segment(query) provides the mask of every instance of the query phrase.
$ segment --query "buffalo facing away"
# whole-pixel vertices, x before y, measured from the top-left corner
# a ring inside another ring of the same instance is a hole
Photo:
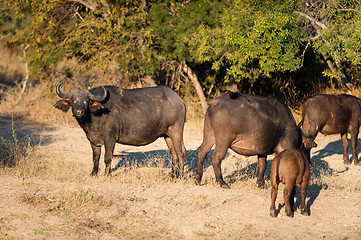
[[[344,164],[351,164],[348,153],[348,146],[347,133],[351,133],[351,142],[354,165],[358,164],[357,144],[357,140],[359,132],[359,128],[361,123],[361,100],[351,95],[344,94],[336,95],[320,94],[308,99],[303,103],[302,112],[302,119],[300,123],[303,137],[313,141],[319,132],[325,135],[340,134],[341,136],[343,148],[343,158]]]
[[[76,90],[69,93],[63,93],[60,89],[61,82],[56,88],[57,95],[63,99],[55,103],[55,107],[67,112],[71,107],[73,115],[86,134],[87,138],[90,142],[93,154],[93,169],[90,175],[97,175],[99,168],[99,161],[101,153],[101,146],[105,145],[105,174],[110,174],[111,166],[115,143],[138,146],[146,145],[154,141],[160,137],[164,138],[173,158],[172,171],[172,176],[179,177],[183,175],[185,153],[185,149],[183,141],[183,132],[186,114],[186,109],[183,100],[173,91],[169,87],[163,86],[144,88],[126,90],[115,86],[107,86],[94,88],[89,91],[85,90]]]
[[[284,196],[285,210],[288,217],[293,217],[294,211],[294,201],[296,189],[295,185],[300,185],[301,208],[301,214],[306,215],[308,214],[306,205],[305,200],[306,199],[307,187],[309,182],[310,168],[309,159],[306,154],[302,151],[297,149],[290,149],[284,151],[280,153],[274,158],[272,162],[270,178],[271,182],[271,201],[270,214],[272,217],[276,217],[275,201],[276,201],[279,183],[282,182],[285,186],[284,191]]]
[[[229,147],[237,153],[246,156],[258,155],[258,173],[257,182],[259,187],[264,186],[264,174],[266,167],[266,161],[267,155],[280,152],[287,149],[299,148],[301,144],[301,134],[289,109],[281,102],[273,98],[264,97],[239,93],[228,92],[217,98],[209,101],[209,106],[205,114],[204,125],[203,141],[197,151],[197,171],[195,175],[196,182],[200,184],[203,173],[203,162],[205,157],[209,152],[215,143],[215,148],[211,156],[211,161],[215,174],[217,183],[222,187],[228,188],[228,185],[224,182],[221,171],[221,163]]]

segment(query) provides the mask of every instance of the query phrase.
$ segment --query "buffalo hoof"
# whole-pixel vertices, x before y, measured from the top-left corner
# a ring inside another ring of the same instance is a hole
[[[197,185],[201,185],[201,181],[197,179],[194,179],[195,184]]]
[[[308,213],[306,209],[305,208],[301,208],[301,214],[307,216],[308,216]]]
[[[179,178],[179,173],[176,173],[172,171],[169,175],[171,179],[174,179]]]
[[[352,163],[348,160],[344,160],[343,163],[346,165],[350,165]]]
[[[274,210],[270,210],[270,216],[273,217],[278,217],[276,215],[276,211]]]
[[[257,182],[258,186],[258,188],[263,189],[265,189],[265,183],[263,182]]]
[[[195,183],[198,185],[202,184],[201,183],[202,176],[200,176],[197,172],[194,177]]]
[[[230,189],[229,185],[225,183],[220,183],[219,186],[224,189]]]
[[[286,211],[286,215],[289,217],[293,218],[294,216],[293,212],[292,211],[290,212]]]
[[[97,172],[92,171],[90,175],[92,177],[97,177]]]
[[[359,161],[354,161],[354,165],[357,166],[361,166],[361,162]]]

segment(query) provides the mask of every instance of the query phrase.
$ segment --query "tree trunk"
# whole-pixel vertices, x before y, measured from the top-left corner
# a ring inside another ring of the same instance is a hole
[[[184,61],[180,64],[182,64],[182,69],[188,76],[195,88],[201,104],[203,111],[203,113],[205,113],[208,107],[205,96],[203,92],[202,88],[195,73],[191,70],[187,64]]]
[[[23,55],[25,62],[25,78],[23,82],[21,91],[19,96],[15,104],[16,105],[18,104],[22,97],[22,95],[25,91],[29,77],[28,64],[28,62],[26,58],[26,50],[28,49],[29,45],[26,45],[23,50]]]
[[[322,54],[322,55],[328,66],[334,75],[335,74],[337,76],[336,78],[340,86],[344,89],[348,89],[348,85],[350,84],[347,79],[345,75],[342,71],[337,69],[334,64],[330,59],[327,54]],[[340,66],[337,67],[340,68]]]
[[[323,53],[322,53],[322,55],[328,66],[332,72],[333,73],[337,76],[336,78],[341,88],[345,89],[349,89],[349,87],[352,84],[348,81],[346,76],[341,69],[341,63],[339,59],[335,58],[335,61],[336,67],[327,54]],[[314,18],[309,15],[302,12],[296,11],[293,12],[305,18],[310,21],[311,24],[314,28],[316,30],[316,34],[314,36],[310,37],[310,40],[313,41],[317,40],[318,38],[322,36],[322,31],[328,29],[326,25]],[[327,45],[331,45],[326,41],[322,41]]]

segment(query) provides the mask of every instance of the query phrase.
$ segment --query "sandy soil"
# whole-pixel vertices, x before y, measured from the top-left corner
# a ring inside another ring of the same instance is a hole
[[[312,151],[312,182],[308,189],[307,204],[311,216],[303,216],[296,210],[294,218],[287,217],[284,211],[283,194],[280,188],[277,200],[279,214],[277,218],[269,217],[270,195],[270,188],[257,189],[254,173],[256,166],[256,157],[241,157],[230,150],[222,166],[225,180],[230,183],[231,189],[221,189],[214,184],[214,173],[208,157],[205,162],[204,183],[200,186],[195,185],[191,178],[196,160],[196,150],[202,139],[202,129],[187,126],[184,135],[187,152],[187,169],[190,179],[182,180],[139,181],[129,182],[120,179],[127,163],[147,161],[155,157],[165,158],[169,162],[169,154],[162,138],[145,147],[116,146],[115,153],[113,178],[100,177],[96,178],[88,177],[92,167],[90,146],[82,130],[78,127],[48,125],[22,122],[16,124],[18,138],[30,137],[35,144],[41,142],[39,149],[42,158],[52,161],[73,163],[74,169],[68,169],[69,177],[45,179],[41,177],[21,177],[4,174],[0,175],[0,239],[252,239],[361,239],[361,166],[342,165],[342,149],[339,136],[319,136],[316,140],[319,146]],[[80,208],[74,207],[75,211],[56,211],[53,204],[60,200],[49,198],[51,191],[58,191],[64,189],[85,188],[101,198],[87,202],[82,202]],[[11,136],[11,121],[0,121],[0,136]],[[33,196],[40,201],[24,201],[24,196]],[[79,180],[70,176],[80,170]],[[93,208],[87,206],[97,201],[101,203]],[[170,172],[170,165],[165,163],[164,169]],[[296,196],[296,207],[300,203],[297,191]],[[265,179],[269,179],[269,162]],[[104,170],[103,160],[100,171]],[[45,200],[40,200],[41,193]]]

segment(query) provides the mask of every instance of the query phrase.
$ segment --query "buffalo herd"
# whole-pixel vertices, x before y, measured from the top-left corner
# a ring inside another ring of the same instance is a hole
[[[336,95],[320,94],[306,100],[302,107],[302,119],[298,125],[288,107],[278,99],[228,91],[222,95],[208,102],[209,106],[204,118],[203,140],[197,151],[197,169],[194,176],[197,184],[201,183],[203,172],[203,161],[214,145],[214,150],[211,155],[211,160],[217,183],[220,187],[229,188],[222,176],[221,163],[227,152],[228,148],[241,155],[258,157],[258,172],[257,181],[258,187],[264,187],[264,177],[267,155],[276,154],[272,162],[270,178],[271,182],[271,200],[270,215],[275,217],[275,202],[277,195],[278,184],[281,182],[285,184],[284,194],[285,208],[287,216],[293,216],[294,207],[295,185],[300,185],[301,203],[301,213],[307,215],[305,200],[310,171],[310,149],[316,146],[314,140],[319,132],[326,135],[335,134],[340,134],[344,151],[343,158],[344,164],[349,164],[347,132],[351,134],[352,158],[354,164],[358,165],[357,146],[357,141],[361,119],[361,100],[353,96],[344,94]],[[60,88],[62,83],[56,85],[56,92],[61,99],[54,106],[66,112],[71,108],[73,116],[84,131],[92,149],[93,157],[93,167],[91,175],[98,175],[101,146],[104,146],[105,175],[111,174],[111,163],[116,143],[137,146],[146,145],[163,136],[173,158],[171,176],[177,178],[184,176],[185,148],[183,138],[184,125],[186,118],[186,106],[182,99],[172,90],[166,86],[132,89],[125,89],[114,86],[103,86],[87,90],[75,90],[65,94]]]

